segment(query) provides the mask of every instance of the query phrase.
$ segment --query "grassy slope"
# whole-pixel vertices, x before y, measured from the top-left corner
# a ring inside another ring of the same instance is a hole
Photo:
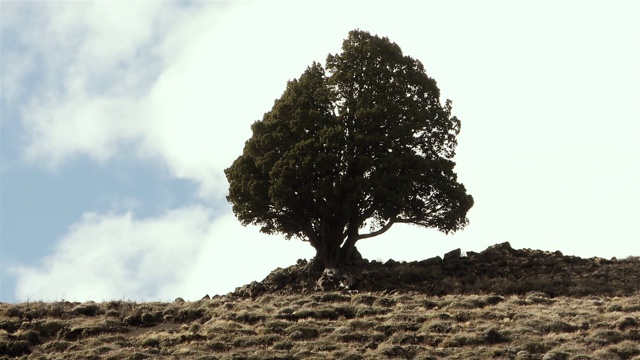
[[[224,296],[195,302],[157,303],[136,303],[116,301],[97,304],[60,302],[52,303],[0,304],[0,353],[32,359],[143,359],[147,358],[248,359],[382,359],[393,358],[426,359],[430,358],[467,359],[475,358],[532,359],[610,359],[640,359],[640,296],[616,297],[549,297],[542,293],[506,296],[488,295],[450,295],[434,297],[416,293],[394,294],[371,293],[348,294],[334,292],[308,295],[265,295],[253,300]]]
[[[0,305],[0,358],[54,359],[420,359],[640,359],[640,258],[634,257],[620,260],[584,259],[536,250],[515,250],[506,243],[493,246],[480,253],[470,253],[461,258],[458,250],[439,258],[412,263],[364,263],[354,269],[345,269],[352,291],[317,291],[317,276],[306,272],[302,263],[283,269],[277,269],[261,282],[246,285],[229,294],[195,302],[145,303],[114,301],[101,303],[39,302]]]

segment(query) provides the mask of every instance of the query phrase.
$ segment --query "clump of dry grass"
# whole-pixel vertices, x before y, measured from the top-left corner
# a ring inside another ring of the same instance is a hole
[[[335,292],[309,295],[268,295],[253,300],[224,296],[202,301],[178,303],[136,303],[120,301],[101,303],[57,303],[0,304],[0,358],[47,359],[140,359],[163,358],[224,359],[458,359],[481,358],[525,359],[640,359],[640,296],[617,297],[599,296],[554,298],[540,292],[507,296],[491,295],[462,295],[428,296],[418,293],[393,294],[375,293],[348,294]]]

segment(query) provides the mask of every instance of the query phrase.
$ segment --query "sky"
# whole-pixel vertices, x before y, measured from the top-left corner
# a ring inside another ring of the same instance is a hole
[[[228,188],[223,172],[241,152],[251,134],[250,125],[268,111],[291,79],[297,78],[314,61],[324,63],[327,55],[337,53],[351,29],[367,30],[396,42],[405,54],[420,60],[442,91],[442,100],[453,100],[453,113],[463,121],[456,158],[456,172],[475,200],[466,229],[451,235],[400,223],[380,237],[361,240],[356,246],[369,260],[423,260],[459,248],[474,252],[508,240],[514,248],[542,249],[583,257],[621,258],[640,255],[640,48],[640,1],[443,1],[319,2],[63,1],[4,1],[0,1],[0,302],[113,300],[170,301],[179,296],[194,301],[206,295],[223,294],[254,280],[260,281],[272,270],[315,255],[309,243],[261,234],[256,227],[241,227],[225,198]]]

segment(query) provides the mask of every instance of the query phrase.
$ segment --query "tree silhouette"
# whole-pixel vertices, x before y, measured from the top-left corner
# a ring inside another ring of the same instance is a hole
[[[473,204],[473,198],[457,180],[453,159],[461,122],[451,112],[451,101],[441,103],[439,90],[434,79],[428,77],[421,62],[403,54],[399,45],[364,31],[354,30],[343,43],[342,53],[327,56],[326,68],[315,62],[297,79],[289,81],[283,95],[275,101],[272,109],[252,125],[253,136],[246,142],[243,152],[225,172],[230,185],[228,199],[240,223],[260,225],[262,233],[283,233],[287,239],[294,237],[310,243],[316,250],[315,263],[326,267],[336,267],[359,257],[355,244],[360,240],[380,235],[397,223],[407,223],[437,229],[446,233],[457,231],[468,224],[467,213]]]

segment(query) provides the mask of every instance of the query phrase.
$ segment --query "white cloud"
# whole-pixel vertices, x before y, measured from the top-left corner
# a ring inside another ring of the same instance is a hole
[[[14,89],[29,87],[29,91],[16,90],[26,98],[20,108],[23,124],[27,132],[26,157],[32,161],[54,168],[76,155],[84,155],[103,162],[118,153],[120,143],[135,140],[143,130],[138,121],[138,102],[152,79],[153,73],[159,71],[162,64],[157,58],[153,48],[159,29],[165,26],[170,29],[171,22],[162,21],[162,12],[173,10],[156,2],[137,2],[133,4],[99,2],[85,3],[50,2],[36,5],[40,11],[34,11],[28,3],[14,11],[27,22],[14,31],[20,35],[2,40],[9,60],[3,66],[12,70],[17,66],[17,75],[5,86]],[[22,56],[31,61],[22,63],[14,61]],[[28,16],[32,12],[38,14],[36,20]]]
[[[250,124],[261,117],[283,91],[287,80],[297,76],[314,60],[321,60],[329,52],[323,42],[337,48],[346,31],[335,38],[323,38],[321,33],[297,32],[292,28],[304,29],[304,19],[289,18],[285,12],[273,17],[263,17],[269,6],[211,4],[182,8],[155,2],[139,2],[132,6],[97,1],[93,3],[47,3],[46,28],[20,37],[19,42],[30,47],[29,55],[38,59],[28,66],[16,61],[9,65],[16,68],[22,66],[24,75],[14,79],[16,88],[30,75],[44,75],[43,87],[37,87],[22,111],[22,119],[29,136],[25,154],[30,161],[55,169],[79,154],[103,162],[134,149],[133,155],[143,160],[157,159],[166,165],[175,177],[192,180],[201,185],[201,195],[220,195],[226,191],[226,181],[222,172],[242,150],[243,143],[250,135]],[[317,44],[316,52],[300,51],[296,45]],[[40,61],[45,69],[35,68]]]
[[[72,101],[64,102],[54,105],[54,109],[49,105],[32,105],[23,118],[24,123],[29,129],[31,142],[26,151],[27,158],[37,161],[50,168],[55,168],[70,158],[81,154],[103,162],[113,157],[119,153],[122,142],[136,140],[140,135],[141,127],[129,118],[135,113],[135,102],[125,98],[113,98],[101,97],[87,98],[83,96],[77,96]]]
[[[155,219],[138,220],[130,213],[116,215],[88,213],[78,222],[70,227],[69,231],[58,242],[54,250],[37,267],[22,267],[15,270],[17,282],[17,298],[23,300],[28,298],[53,300],[63,298],[80,300],[130,297],[136,299],[153,299],[163,295],[167,287],[175,286],[204,242],[208,240],[210,221],[208,210],[198,207],[173,210]]]
[[[270,10],[270,6],[260,5],[250,7],[241,5],[231,10],[213,26],[209,25],[212,19],[216,19],[215,10],[199,18],[200,23],[192,24],[173,34],[166,41],[167,45],[178,43],[177,39],[188,39],[187,45],[179,52],[170,51],[170,61],[150,90],[145,103],[149,123],[145,131],[143,153],[163,159],[177,177],[195,180],[202,186],[201,191],[204,195],[220,195],[227,192],[227,184],[223,172],[241,152],[244,143],[251,135],[250,124],[261,117],[272,105],[274,99],[280,96],[288,80],[298,76],[316,58],[313,52],[301,51],[291,45],[317,42],[323,58],[328,53],[319,34],[314,34],[312,38],[303,38],[304,31],[292,33],[291,28],[305,29],[300,19],[290,19],[284,14],[278,14],[272,17],[265,17],[264,12]]]
[[[42,76],[43,86],[37,86],[23,109],[23,122],[28,134],[25,154],[31,161],[49,168],[57,168],[78,155],[104,162],[119,156],[136,156],[142,160],[157,159],[166,165],[174,177],[192,180],[201,185],[201,195],[221,195],[227,191],[223,171],[241,151],[244,142],[250,135],[250,123],[261,118],[284,89],[287,80],[299,76],[312,61],[323,61],[328,53],[339,51],[341,40],[354,27],[391,29],[385,22],[376,21],[385,17],[389,9],[383,6],[373,7],[366,17],[355,3],[346,7],[359,15],[336,14],[329,8],[314,8],[314,17],[296,16],[309,11],[309,4],[226,4],[212,3],[183,7],[155,2],[137,2],[134,7],[121,3],[100,2],[78,3],[50,3],[39,13],[45,26],[36,26],[16,40],[30,49],[27,55],[35,58],[14,81],[15,87],[22,86],[28,76]],[[333,19],[331,28],[317,31],[329,17]],[[16,61],[9,65],[17,68],[22,65]]]
[[[179,3],[48,2],[18,10],[3,3],[3,33],[13,37],[3,39],[3,101],[30,96],[20,107],[28,136],[26,155],[37,164],[56,168],[78,155],[105,162],[121,156],[134,156],[140,161],[158,160],[167,166],[172,176],[197,182],[203,196],[225,194],[227,186],[222,171],[240,152],[250,133],[249,125],[268,111],[290,78],[296,77],[314,60],[322,62],[328,52],[336,52],[350,29],[359,28],[390,37],[409,55],[421,60],[448,97],[454,99],[454,111],[463,122],[457,161],[460,178],[476,198],[469,229],[450,237],[418,228],[397,226],[382,237],[364,240],[359,246],[368,258],[416,259],[439,255],[456,247],[477,251],[497,242],[510,241],[514,247],[536,247],[583,256],[620,256],[638,254],[640,227],[635,225],[640,203],[637,129],[640,54],[632,45],[637,28],[633,10],[606,5],[561,3],[550,12],[547,6],[457,4],[449,6],[406,2],[383,4],[340,3],[340,8],[294,3],[195,3],[183,8]],[[285,266],[313,250],[306,244],[291,243],[258,234],[255,228],[242,228],[229,212],[217,220],[201,207],[186,207],[149,220],[136,219],[133,215],[89,214],[70,229],[51,256],[36,267],[23,267],[18,273],[19,297],[134,298],[200,297],[207,292],[225,291],[266,274],[273,266]]]
[[[281,237],[258,234],[255,228],[243,228],[231,214],[212,220],[211,211],[197,205],[173,210],[155,218],[137,219],[132,213],[118,214],[105,214],[87,213],[62,236],[51,253],[34,266],[19,266],[11,270],[16,278],[16,299],[23,301],[28,299],[57,300],[64,299],[77,301],[118,299],[153,300],[172,300],[179,295],[187,299],[198,299],[206,293],[225,293],[253,280],[261,280],[269,271],[278,266],[289,266],[298,258],[309,257],[310,245],[300,242],[292,243],[285,241]]]
[[[242,227],[231,213],[216,219],[210,238],[218,240],[208,242],[201,250],[198,257],[193,259],[193,265],[176,293],[191,299],[199,299],[205,294],[225,293],[254,280],[260,281],[273,270],[278,267],[286,267],[296,263],[296,259],[309,259],[315,255],[313,248],[307,243],[297,240],[286,241],[282,236],[260,234],[255,226]]]

